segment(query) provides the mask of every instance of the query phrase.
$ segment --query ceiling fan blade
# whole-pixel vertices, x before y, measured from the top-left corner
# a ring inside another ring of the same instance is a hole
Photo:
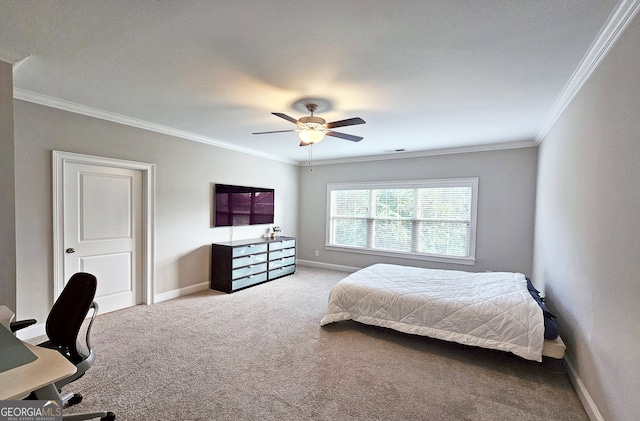
[[[358,117],[354,117],[356,118],[353,118],[326,123],[325,127],[330,129],[332,128],[348,126],[361,124],[365,124],[366,122],[362,119]]]
[[[255,132],[251,134],[255,135],[266,134],[278,133],[293,132],[297,131],[292,129],[293,130],[283,130],[273,131]]]
[[[298,120],[283,113],[272,112],[272,114],[279,117],[291,122],[295,124],[297,124]]]
[[[339,132],[332,131],[329,131],[325,132],[325,135],[339,138],[344,139],[355,142],[360,142],[363,138],[363,137],[351,135]]]

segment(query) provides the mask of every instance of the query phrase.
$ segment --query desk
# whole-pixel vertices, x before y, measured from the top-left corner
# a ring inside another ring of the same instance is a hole
[[[61,398],[54,384],[57,381],[72,375],[77,371],[76,367],[57,351],[43,348],[26,343],[23,344],[37,357],[35,361],[10,369],[0,373],[0,400],[9,400],[20,399],[28,396],[30,392],[35,391],[38,399],[51,400]],[[4,354],[3,344],[0,343],[0,355]],[[6,329],[3,323],[0,329]]]
[[[8,329],[10,329],[10,324],[14,319],[14,313],[7,307],[3,305],[0,305],[0,323]]]

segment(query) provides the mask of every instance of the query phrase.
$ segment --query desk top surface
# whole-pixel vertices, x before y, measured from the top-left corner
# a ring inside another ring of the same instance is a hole
[[[24,343],[18,338],[8,329],[2,327],[0,330],[0,348],[2,352],[0,360],[0,373],[35,361],[37,358],[34,353],[29,350]]]
[[[35,360],[4,371],[0,373],[0,400],[10,400],[23,398],[33,391],[72,375],[76,372],[76,367],[57,351],[43,348],[20,341],[24,347],[9,347],[13,345],[11,341],[0,341],[0,357],[4,359],[8,352],[23,352],[27,355],[36,356]],[[0,329],[4,330],[2,334],[7,333],[12,334],[1,324]]]

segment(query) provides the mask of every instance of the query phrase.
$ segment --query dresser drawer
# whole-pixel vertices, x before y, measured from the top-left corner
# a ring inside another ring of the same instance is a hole
[[[295,265],[290,265],[292,266],[287,266],[269,271],[269,279],[273,279],[287,275],[291,274],[295,272]]]
[[[282,258],[275,260],[270,260],[268,264],[269,270],[271,270],[279,268],[286,266],[293,265],[295,262],[295,257],[291,256],[291,257]]]
[[[295,248],[291,248],[289,249],[279,250],[277,251],[269,252],[269,261],[283,258],[296,255],[295,254]]]
[[[267,271],[267,263],[262,263],[262,264],[246,266],[232,271],[232,277],[234,280],[263,272]]]
[[[232,257],[237,257],[249,255],[253,255],[261,253],[266,253],[268,245],[265,243],[261,244],[252,244],[244,246],[236,247],[233,248]]]
[[[270,251],[283,249],[295,247],[295,239],[289,239],[291,240],[286,240],[270,242],[269,245],[269,249]]]
[[[263,272],[255,275],[251,275],[247,277],[235,280],[232,283],[232,290],[236,290],[242,288],[259,283],[263,282],[267,280],[267,273]]]
[[[237,268],[250,265],[255,264],[263,263],[267,261],[267,253],[262,253],[264,254],[251,255],[235,258],[232,261],[232,266],[234,269]]]

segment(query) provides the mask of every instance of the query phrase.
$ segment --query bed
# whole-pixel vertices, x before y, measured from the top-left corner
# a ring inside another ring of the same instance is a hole
[[[553,321],[554,316],[547,310],[530,280],[520,273],[504,272],[489,272],[477,273],[447,270],[438,270],[387,264],[375,264],[351,274],[336,284],[331,291],[325,315],[320,322],[322,326],[344,320],[352,320],[366,324],[389,328],[399,331],[474,346],[510,352],[528,360],[541,361],[543,355],[558,359],[564,356],[564,346]]]

